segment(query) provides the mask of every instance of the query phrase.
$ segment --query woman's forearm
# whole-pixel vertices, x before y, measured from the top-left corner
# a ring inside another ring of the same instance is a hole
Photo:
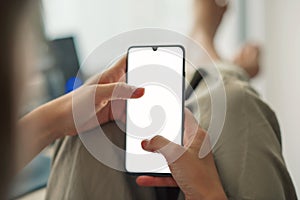
[[[112,120],[121,120],[121,118],[112,118],[110,112],[111,112],[110,105],[106,102],[113,100],[137,99],[143,96],[145,91],[144,88],[138,88],[122,83],[118,82],[124,74],[126,70],[126,57],[124,57],[107,71],[82,86],[75,91],[60,97],[36,109],[19,120],[16,138],[16,161],[17,169],[21,169],[47,146],[57,139],[66,136],[73,136],[78,134],[78,130],[85,131],[93,128],[101,123],[105,123]],[[89,102],[91,98],[95,98],[95,107],[98,113],[92,113],[92,115],[96,114],[96,117],[101,116],[96,123],[90,119],[91,115],[89,113],[82,116],[83,120],[76,126],[73,116],[73,107],[76,106],[84,110],[84,105]],[[125,109],[125,104],[121,104],[116,107],[116,109],[119,113],[115,116],[123,116]],[[112,96],[113,92],[115,96]]]
[[[17,170],[21,169],[28,163],[37,155],[47,146],[60,137],[59,132],[56,131],[57,129],[54,122],[53,109],[50,113],[49,103],[45,105],[40,107],[31,112],[19,120],[16,141],[16,162]]]
[[[23,167],[47,146],[57,139],[66,136],[74,136],[78,134],[78,129],[82,131],[89,130],[99,125],[99,123],[105,123],[112,120],[115,120],[110,117],[110,105],[102,103],[108,101],[112,98],[122,100],[132,98],[140,98],[144,93],[144,88],[138,88],[122,83],[114,83],[110,84],[103,84],[87,85],[83,86],[72,93],[69,93],[54,100],[36,109],[19,120],[18,125],[16,149],[16,165],[18,170]],[[98,110],[97,114],[93,113],[84,114],[77,126],[73,118],[73,105],[85,110],[84,106],[91,98],[95,98],[95,105]],[[125,104],[119,104],[116,108],[120,113],[116,116],[121,116],[125,109]],[[90,122],[90,116],[94,114],[101,116],[96,124],[92,119]],[[116,97],[112,97],[114,90],[117,93]],[[99,105],[102,106],[99,111]],[[116,120],[121,120],[117,118]]]

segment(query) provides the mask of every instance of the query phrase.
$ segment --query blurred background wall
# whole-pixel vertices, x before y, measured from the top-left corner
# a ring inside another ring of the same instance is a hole
[[[300,121],[300,52],[300,27],[298,22],[300,18],[300,2],[296,0],[280,1],[282,0],[266,0],[267,4],[265,10],[265,28],[266,32],[265,51],[265,57],[264,61],[265,65],[264,73],[266,83],[265,88],[267,101],[272,105],[278,116],[281,125],[283,144],[284,155],[289,168],[292,174],[293,179],[297,186],[298,196],[300,195],[300,161],[299,157],[300,147],[300,133],[299,129]]]
[[[230,58],[244,42],[249,41],[259,42],[263,48],[262,72],[253,82],[254,86],[277,113],[281,125],[283,142],[283,149],[287,164],[299,194],[300,190],[300,162],[298,154],[300,153],[300,133],[299,128],[300,118],[300,28],[298,21],[300,17],[300,2],[296,0],[229,0],[231,5],[217,38],[218,49],[225,58]],[[76,40],[77,48],[81,62],[102,42],[117,34],[137,28],[150,27],[158,27],[171,29],[186,34],[192,29],[192,0],[108,0],[43,0],[44,6],[44,15],[47,38],[52,39],[73,35]]]

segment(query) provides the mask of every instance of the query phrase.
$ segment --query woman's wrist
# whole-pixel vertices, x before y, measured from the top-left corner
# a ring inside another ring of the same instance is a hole
[[[185,198],[188,200],[196,200],[200,199],[205,200],[227,200],[227,199],[226,195],[222,186],[218,184],[214,186],[212,185],[207,187],[203,187],[203,184],[199,183],[190,183],[190,186],[193,185],[196,187],[191,187],[183,193],[185,193]]]
[[[55,119],[52,115],[50,111],[51,110],[50,105],[46,104],[42,106],[37,108],[28,114],[23,117],[23,118],[19,120],[19,128],[21,132],[26,132],[23,134],[30,134],[35,135],[39,138],[43,138],[44,142],[49,141],[49,143],[60,137],[57,131],[55,130],[57,129],[55,125]]]
[[[55,99],[57,100],[51,101],[37,108],[31,112],[26,115],[19,121],[21,128],[23,127],[25,131],[29,133],[27,134],[35,134],[44,140],[44,143],[47,142],[51,143],[57,139],[58,139],[64,136],[63,133],[62,128],[63,128],[62,124],[66,120],[62,120],[63,116],[63,112],[64,112],[62,108],[60,108],[60,104],[59,99]]]
[[[46,147],[53,142],[59,137],[56,133],[55,129],[55,125],[53,122],[52,116],[49,115],[49,108],[45,105],[34,110],[23,117],[18,121],[18,127],[17,131],[15,156],[16,160],[16,164],[17,170],[22,168],[29,162],[39,153]]]
[[[55,140],[63,137],[67,134],[64,133],[67,131],[66,125],[67,126],[69,120],[68,119],[66,115],[72,115],[72,113],[70,113],[66,114],[64,107],[65,106],[60,106],[63,102],[62,97],[47,103],[37,109],[36,112],[40,115],[41,131],[42,131],[47,135],[49,139],[54,141]]]
[[[41,107],[37,111],[40,115],[40,120],[39,120],[41,124],[41,132],[44,132],[45,135],[48,136],[50,142],[52,142],[56,140],[57,139],[62,137],[62,133],[59,130],[60,127],[58,121],[60,121],[60,120],[55,113],[59,112],[49,104],[46,104]]]

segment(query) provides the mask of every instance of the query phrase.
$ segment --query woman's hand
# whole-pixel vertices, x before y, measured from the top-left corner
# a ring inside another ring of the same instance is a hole
[[[192,114],[186,109],[185,116],[185,134],[184,140],[185,146],[183,147],[169,141],[161,136],[157,136],[149,141],[145,140],[141,143],[144,150],[152,152],[159,152],[165,157],[169,164],[169,167],[173,177],[161,177],[141,176],[136,179],[137,185],[151,187],[177,187],[179,186],[185,195],[186,199],[227,199],[221,184],[220,180],[214,161],[209,142],[209,138],[205,131],[198,127],[197,123]],[[179,158],[174,161],[174,157],[178,156],[178,152],[183,154]],[[199,152],[201,147],[201,153]]]
[[[144,93],[144,88],[138,88],[128,85],[123,82],[119,82],[120,80],[124,81],[124,77],[126,69],[126,57],[124,57],[112,67],[106,71],[101,75],[97,75],[89,80],[82,86],[76,90],[41,106],[25,116],[18,122],[17,153],[16,157],[20,167],[24,166],[29,161],[45,147],[55,140],[64,136],[72,136],[78,134],[78,131],[82,132],[94,128],[98,125],[114,120],[125,120],[125,100],[132,98],[140,98]],[[79,110],[79,116],[76,125],[73,115],[73,109]],[[114,102],[114,113],[112,113],[112,102]],[[93,108],[88,111],[86,111],[88,107]],[[96,120],[93,120],[93,116],[96,116]]]
[[[51,130],[56,137],[62,137],[68,135],[72,136],[78,134],[78,131],[83,132],[95,128],[97,125],[106,123],[113,120],[125,121],[125,100],[131,98],[140,98],[144,93],[144,89],[131,86],[119,81],[124,81],[126,66],[126,57],[121,58],[114,66],[110,68],[102,74],[94,76],[90,79],[81,87],[74,91],[48,103],[37,110],[45,115],[44,120],[47,124],[47,130]],[[91,120],[96,114],[97,121]],[[112,112],[112,101],[114,108],[114,112]],[[76,116],[74,117],[74,108]]]
[[[73,136],[92,129],[95,127],[113,120],[118,120],[125,121],[125,100],[139,98],[144,95],[144,88],[137,88],[120,82],[118,83],[101,84],[89,85],[85,85],[73,92],[48,103],[41,108],[46,115],[41,120],[46,120],[49,131],[50,129],[56,137]],[[112,112],[112,103],[114,107]]]

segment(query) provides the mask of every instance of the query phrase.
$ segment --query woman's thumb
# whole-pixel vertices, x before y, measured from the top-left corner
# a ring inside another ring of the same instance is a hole
[[[147,151],[151,152],[155,152],[160,153],[165,157],[169,164],[177,160],[184,152],[184,148],[181,146],[172,142],[165,138],[161,136],[156,136],[150,140],[146,140],[142,141],[142,148]]]

